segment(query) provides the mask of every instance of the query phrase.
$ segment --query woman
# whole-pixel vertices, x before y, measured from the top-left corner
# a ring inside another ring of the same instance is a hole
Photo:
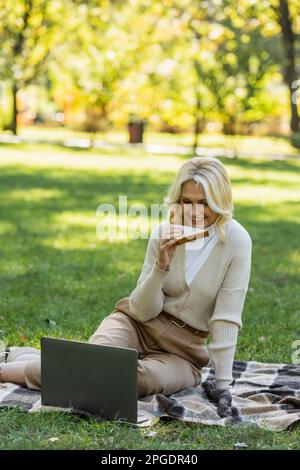
[[[252,242],[248,232],[233,216],[232,193],[230,179],[224,166],[219,159],[195,157],[183,163],[170,187],[166,201],[169,207],[168,218],[153,229],[149,239],[143,266],[135,288],[130,295],[117,301],[114,311],[107,316],[89,339],[89,343],[134,348],[139,352],[138,367],[138,398],[156,393],[170,394],[189,386],[200,384],[202,368],[210,362],[214,367],[215,373],[214,389],[210,391],[209,396],[217,401],[225,397],[230,405],[230,385],[233,379],[232,368],[239,329],[242,325],[241,316],[250,278]],[[25,385],[32,389],[40,389],[40,358],[36,356],[22,361],[22,354],[40,354],[36,349],[16,348],[9,355],[0,372],[0,380]],[[176,244],[181,233],[175,228],[177,224],[204,228],[208,233],[207,237],[199,236],[185,244]],[[210,333],[212,339],[206,348],[205,342]]]

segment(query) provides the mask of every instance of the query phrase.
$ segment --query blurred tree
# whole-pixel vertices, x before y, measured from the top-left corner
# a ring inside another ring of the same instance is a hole
[[[100,6],[98,1],[91,1],[87,4],[83,2],[78,9],[81,20],[73,34],[69,34],[68,41],[57,48],[49,66],[49,72],[53,86],[52,95],[61,105],[65,113],[68,122],[90,133],[91,137],[91,145],[96,131],[105,130],[110,123],[110,116],[114,107],[121,108],[125,104],[119,101],[115,102],[118,89],[123,86],[123,81],[135,66],[130,49],[132,45],[129,40],[128,27],[129,7],[125,2],[102,1]],[[65,93],[67,83],[68,92]]]
[[[197,136],[206,119],[221,120],[226,133],[247,131],[250,124],[262,120],[266,112],[275,115],[281,113],[276,106],[276,97],[270,96],[269,83],[278,76],[280,57],[278,50],[279,39],[276,35],[276,25],[269,30],[269,17],[265,15],[264,8],[260,3],[241,0],[238,5],[233,0],[213,1],[196,3],[192,0],[176,0],[162,11],[165,18],[164,30],[169,32],[169,36],[173,34],[170,46],[165,47],[166,31],[162,45],[170,60],[175,55],[185,75],[185,86],[190,85],[194,96],[193,102],[194,128],[195,132],[194,147],[197,147]],[[183,87],[179,93],[187,89]],[[157,27],[161,26],[159,21]]]
[[[255,2],[240,1],[238,5],[231,0],[225,0],[221,2],[214,2],[207,4],[205,13],[199,18],[199,9],[189,22],[189,27],[197,43],[195,48],[194,65],[199,81],[203,83],[211,94],[223,122],[225,133],[243,132],[241,124],[261,120],[264,114],[259,97],[264,92],[264,101],[268,102],[266,86],[271,78],[277,73],[279,58],[277,37],[266,35],[263,29],[264,23]]]
[[[281,29],[283,45],[284,49],[283,74],[285,82],[288,87],[290,96],[290,107],[291,111],[290,126],[292,132],[300,132],[300,121],[297,103],[297,91],[299,87],[299,73],[297,73],[296,64],[296,44],[297,32],[300,33],[300,4],[299,0],[279,0],[273,3],[273,7],[276,13],[276,16]]]
[[[9,82],[13,94],[12,131],[17,133],[17,91],[31,83],[38,83],[49,91],[49,96],[64,113],[66,121],[91,133],[107,129],[112,123],[121,126],[126,125],[130,115],[147,120],[154,128],[171,132],[194,129],[195,135],[194,146],[197,147],[198,135],[208,122],[222,123],[225,133],[248,132],[267,116],[281,117],[283,99],[274,91],[279,82],[282,58],[285,51],[280,41],[279,8],[284,0],[240,0],[238,4],[233,0],[196,1],[192,0],[131,0],[127,2],[115,0],[0,0],[0,78]],[[298,31],[297,0],[289,0],[293,30]],[[293,123],[298,112],[295,104],[292,113]],[[288,81],[290,91],[294,81],[292,75]]]
[[[0,40],[1,44],[0,55],[0,78],[8,82],[11,88],[12,96],[12,118],[10,127],[13,133],[17,135],[17,118],[18,110],[17,99],[18,91],[32,82],[42,82],[46,77],[45,69],[47,60],[55,45],[65,40],[70,29],[76,27],[76,23],[72,22],[74,18],[71,13],[74,4],[72,0],[0,0]]]

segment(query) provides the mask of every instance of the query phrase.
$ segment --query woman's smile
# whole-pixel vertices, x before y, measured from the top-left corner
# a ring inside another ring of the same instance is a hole
[[[183,224],[197,228],[205,228],[214,222],[217,218],[218,214],[211,210],[207,202],[203,188],[194,181],[189,180],[183,183],[181,187],[181,194],[179,202],[180,202],[183,215]]]

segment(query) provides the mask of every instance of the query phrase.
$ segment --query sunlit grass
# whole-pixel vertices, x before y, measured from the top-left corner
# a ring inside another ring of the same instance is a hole
[[[61,198],[64,192],[56,190],[56,191],[43,188],[35,188],[31,189],[18,189],[10,191],[10,200],[18,200],[26,202],[30,202],[39,201],[46,199]]]
[[[222,147],[226,149],[234,149],[245,152],[260,152],[268,154],[291,154],[300,153],[297,149],[293,147],[287,137],[239,136],[228,136],[218,133],[206,133],[200,134],[198,140],[198,145],[205,147]],[[76,138],[81,139],[89,139],[90,135],[85,132],[75,131],[71,129],[62,127],[53,128],[45,126],[29,126],[20,130],[20,136],[34,139],[39,138],[59,141],[60,140],[72,139]],[[146,128],[144,135],[144,143],[154,145],[164,144],[165,145],[183,145],[192,146],[194,142],[194,136],[190,133],[185,133],[177,134],[153,132]],[[126,128],[114,131],[100,132],[95,135],[97,139],[112,143],[128,143],[128,132]]]
[[[130,150],[125,149],[120,151],[112,150],[100,151],[95,149],[89,150],[75,150],[59,147],[43,145],[36,145],[34,153],[30,151],[31,146],[26,144],[21,145],[1,145],[0,150],[1,160],[0,165],[17,164],[25,167],[29,167],[33,166],[37,169],[52,168],[57,171],[57,176],[60,169],[65,169],[70,171],[83,169],[87,171],[94,170],[100,172],[105,172],[116,171],[120,174],[125,171],[130,170],[131,174],[141,175],[146,171],[152,172],[159,171],[166,171],[173,168],[174,165],[180,165],[181,157],[171,156],[167,158],[158,154],[154,155],[150,155],[137,148]],[[26,159],[25,159],[22,151],[26,152]]]
[[[150,216],[151,204],[161,204],[174,174],[187,157],[154,155],[147,154],[138,149],[122,151],[76,151],[53,146],[31,145],[14,146],[4,145],[0,147],[0,289],[0,329],[4,330],[9,344],[39,346],[40,336],[47,335],[86,340],[105,316],[111,312],[117,299],[129,294],[136,284],[143,263],[147,239],[136,239],[128,233],[123,239],[118,238],[102,239],[97,236],[97,225],[101,219],[96,213],[97,207],[104,203],[111,204],[118,209],[119,195],[128,196],[128,209],[134,204],[144,204]],[[239,336],[236,358],[240,360],[256,360],[266,362],[291,362],[292,342],[300,337],[300,272],[299,230],[300,226],[300,160],[274,161],[251,159],[227,159],[223,158],[232,180],[236,219],[242,223],[249,232],[253,241],[253,256],[250,286],[243,311],[243,327]],[[157,437],[145,438],[143,430],[131,430],[115,423],[98,424],[91,420],[84,421],[72,416],[31,416],[16,410],[0,411],[0,448],[140,448],[155,449],[232,448],[235,442],[246,442],[250,448],[299,448],[299,425],[290,432],[276,434],[251,427],[215,428],[179,422],[159,424],[156,428]],[[129,225],[140,222],[144,230],[150,230],[153,226],[144,214],[139,218],[129,217]],[[55,320],[56,327],[51,329],[45,319]],[[60,438],[56,443],[49,443],[48,438],[56,435]],[[123,215],[120,219],[121,226],[126,227],[126,220]],[[107,222],[112,225],[115,217],[109,216]]]

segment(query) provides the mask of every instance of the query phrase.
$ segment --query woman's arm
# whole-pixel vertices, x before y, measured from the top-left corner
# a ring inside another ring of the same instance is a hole
[[[131,293],[129,298],[130,314],[137,320],[141,322],[145,322],[159,315],[162,310],[165,297],[162,288],[163,283],[170,270],[169,267],[165,270],[159,268],[156,263],[158,255],[159,230],[160,224],[152,230],[148,243],[145,257],[141,273],[138,279],[136,288]]]
[[[209,355],[214,365],[215,371],[215,381],[217,389],[228,389],[233,379],[232,374],[232,369],[236,347],[239,328],[237,324],[231,322],[220,320],[213,321],[210,326],[210,331],[212,335],[212,341],[209,343],[208,348]]]
[[[214,361],[216,386],[219,389],[227,389],[232,381],[232,369],[239,329],[243,326],[241,318],[245,299],[249,283],[251,268],[252,242],[249,235],[246,232],[239,242],[234,248],[232,258],[229,265],[221,287],[217,295],[214,311],[212,316],[208,323],[212,339],[208,346],[209,353],[212,361]]]

